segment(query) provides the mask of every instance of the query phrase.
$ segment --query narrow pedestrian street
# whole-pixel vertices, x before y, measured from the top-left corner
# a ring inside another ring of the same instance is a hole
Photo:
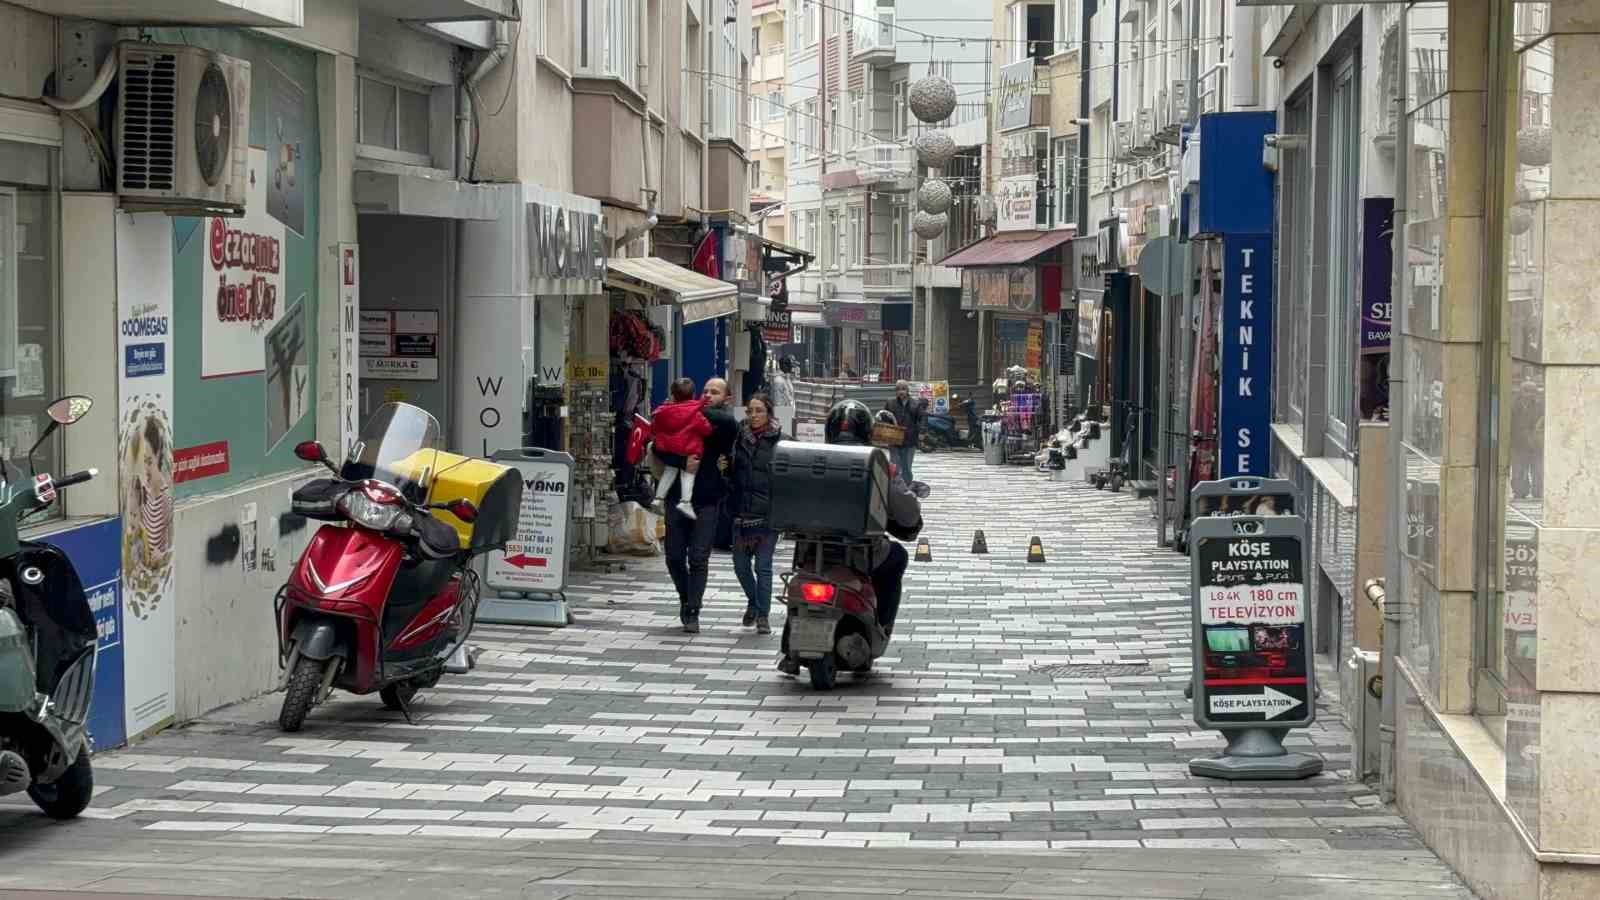
[[[479,668],[420,696],[413,725],[370,698],[339,694],[292,737],[277,731],[278,694],[233,707],[95,760],[101,793],[85,820],[53,826],[17,797],[0,804],[0,898],[14,890],[237,897],[739,897],[1471,897],[1375,790],[1347,779],[1348,736],[1324,694],[1318,727],[1290,735],[1289,744],[1325,755],[1329,771],[1305,782],[1229,784],[1190,777],[1186,760],[1221,748],[1218,735],[1196,730],[1181,691],[1189,670],[1187,557],[1154,547],[1148,501],[1050,481],[1033,471],[984,467],[978,454],[920,456],[917,474],[934,489],[925,509],[933,561],[912,563],[896,641],[875,675],[823,694],[772,669],[779,638],[740,628],[743,600],[726,554],[715,556],[702,634],[684,636],[660,558],[629,560],[625,572],[579,576],[573,626],[559,630],[481,626]],[[1029,538],[1040,536],[1048,561],[1026,563]],[[969,554],[974,529],[985,532],[989,554]]]

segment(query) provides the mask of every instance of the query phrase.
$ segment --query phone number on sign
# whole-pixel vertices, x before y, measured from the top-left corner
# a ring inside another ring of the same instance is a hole
[[[1216,625],[1230,623],[1289,625],[1301,624],[1306,620],[1302,585],[1289,583],[1233,587],[1202,586],[1200,600],[1203,625]]]

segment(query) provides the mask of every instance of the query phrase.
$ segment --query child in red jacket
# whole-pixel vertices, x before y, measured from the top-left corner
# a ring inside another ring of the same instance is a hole
[[[694,382],[687,378],[679,378],[670,385],[671,401],[663,404],[654,411],[651,426],[654,449],[687,457],[703,455],[704,439],[713,432],[713,427],[704,413],[708,400],[694,398]],[[663,503],[674,481],[680,482],[679,511],[690,519],[697,519],[691,501],[695,478],[694,473],[666,466],[657,488],[656,498],[658,505]]]

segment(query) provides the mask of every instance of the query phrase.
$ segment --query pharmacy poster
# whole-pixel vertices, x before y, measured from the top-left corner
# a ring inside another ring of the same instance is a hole
[[[495,461],[516,468],[521,474],[523,489],[516,531],[504,550],[493,553],[488,557],[486,582],[490,589],[504,593],[558,594],[565,590],[573,458],[565,453],[530,448],[525,450],[502,451],[495,454]]]
[[[249,154],[249,186],[247,212],[240,218],[205,217],[201,225],[206,243],[202,267],[202,377],[211,378],[260,373],[267,368],[266,338],[285,314],[285,306],[292,298],[284,298],[284,224],[268,213],[266,201],[266,152],[253,147]]]
[[[172,370],[173,220],[160,213],[118,214],[116,222],[118,302],[119,414],[119,481],[122,492],[121,589],[124,669],[125,732],[129,740],[169,722],[175,713],[174,515],[173,380]]]

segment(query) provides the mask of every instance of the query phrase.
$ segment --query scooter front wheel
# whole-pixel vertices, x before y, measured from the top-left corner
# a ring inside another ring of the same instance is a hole
[[[52,819],[64,821],[76,818],[89,806],[93,796],[94,782],[90,755],[87,749],[82,749],[74,762],[57,780],[49,784],[35,784],[28,788],[28,795],[45,814]]]
[[[301,657],[297,661],[287,681],[284,701],[279,720],[282,731],[293,733],[300,730],[309,711],[314,704],[323,680],[325,667],[332,662]]]

